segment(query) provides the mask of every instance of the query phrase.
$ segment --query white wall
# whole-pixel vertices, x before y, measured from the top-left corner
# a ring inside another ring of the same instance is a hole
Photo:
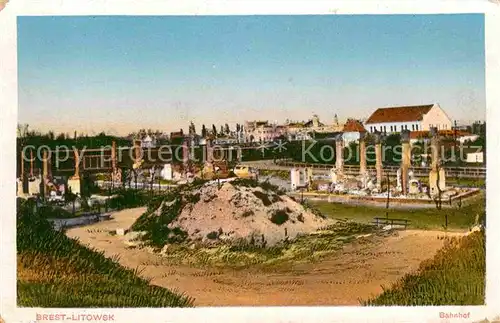
[[[483,163],[484,156],[483,152],[478,152],[480,153],[468,153],[467,156],[467,163]]]
[[[398,133],[405,129],[412,131],[418,131],[422,130],[422,126],[421,126],[420,122],[416,121],[417,122],[398,122],[384,123],[380,123],[366,124],[364,125],[367,131],[373,133],[375,129],[380,132],[384,132],[383,128],[384,126],[387,133],[396,132]],[[401,126],[405,127],[402,130]],[[391,132],[391,127],[393,127],[392,130]]]
[[[463,136],[458,139],[461,144],[465,143],[465,142],[470,140],[471,141],[475,141],[478,137],[479,139],[479,135],[471,135],[467,136]]]
[[[451,120],[444,111],[439,105],[440,104],[435,104],[428,113],[424,115],[423,119],[421,123],[423,129],[421,130],[429,131],[431,126],[436,127],[440,130],[452,130],[452,122]]]
[[[360,137],[360,133],[358,132],[344,132],[342,136],[345,145],[346,145],[350,144],[349,143],[358,141]]]

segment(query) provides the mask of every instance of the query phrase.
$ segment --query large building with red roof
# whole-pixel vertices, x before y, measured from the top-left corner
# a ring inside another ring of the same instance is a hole
[[[365,128],[372,133],[376,131],[388,133],[398,133],[403,130],[418,131],[429,131],[431,127],[436,127],[440,130],[452,130],[452,121],[441,107],[437,104],[430,104],[428,105],[379,108],[365,121]]]

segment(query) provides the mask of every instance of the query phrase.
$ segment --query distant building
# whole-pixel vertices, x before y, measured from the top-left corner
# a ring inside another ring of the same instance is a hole
[[[176,144],[182,144],[184,141],[185,137],[182,129],[178,132],[171,132],[170,135],[170,139],[171,143]]]
[[[467,153],[466,162],[469,163],[480,163],[480,164],[484,163],[484,152],[475,152],[471,153]]]
[[[473,141],[477,139],[479,136],[471,134],[465,131],[455,130],[439,130],[438,132],[441,138],[455,139],[460,143],[464,143],[469,140]],[[410,131],[410,143],[415,143],[419,141],[423,141],[431,139],[430,131]]]
[[[276,124],[272,124],[267,121],[246,121],[244,128],[244,134],[245,142],[270,142],[282,136],[286,136],[287,132],[287,128]]]
[[[214,144],[217,145],[236,144],[238,143],[238,138],[230,136],[220,136],[214,139]]]
[[[387,133],[398,133],[403,130],[418,131],[429,131],[431,127],[436,127],[440,130],[452,130],[452,121],[438,104],[429,104],[431,105],[394,107],[384,108],[379,108],[369,117],[365,123],[365,128],[371,133],[375,132],[375,131]]]
[[[144,148],[151,148],[156,147],[156,140],[150,136],[148,134],[146,137],[141,140],[141,147]]]
[[[352,119],[348,119],[344,125],[342,130],[343,134],[342,135],[344,142],[344,143],[349,144],[347,143],[358,141],[361,133],[366,133],[367,131],[363,125],[359,120]]]
[[[462,144],[463,144],[469,141],[473,142],[479,138],[479,135],[470,134],[466,134],[458,137],[458,141]]]

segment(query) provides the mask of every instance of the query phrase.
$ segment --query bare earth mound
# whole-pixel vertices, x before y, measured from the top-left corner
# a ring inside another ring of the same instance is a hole
[[[308,234],[335,222],[327,219],[298,203],[291,198],[273,189],[266,189],[256,185],[251,185],[247,182],[227,182],[219,186],[215,183],[208,183],[195,187],[186,187],[168,195],[159,203],[157,208],[150,208],[133,226],[133,231],[146,231],[146,240],[153,241],[156,246],[160,247],[165,244],[186,241],[192,241],[210,245],[221,243],[245,243],[257,246],[270,247],[287,240],[296,238],[299,234]]]
[[[329,221],[306,210],[302,205],[285,195],[280,196],[273,192],[264,190],[260,187],[235,186],[228,182],[219,189],[217,185],[205,185],[193,193],[199,196],[199,201],[185,206],[176,220],[171,223],[170,227],[179,227],[186,231],[193,240],[201,240],[206,243],[217,239],[233,241],[241,239],[268,246],[272,246],[288,237],[294,239],[299,233],[310,233],[326,225]]]

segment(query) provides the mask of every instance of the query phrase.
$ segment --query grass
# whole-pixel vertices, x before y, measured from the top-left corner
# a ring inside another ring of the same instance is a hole
[[[193,303],[193,298],[156,286],[150,285],[149,281],[139,277],[139,270],[130,270],[120,266],[116,258],[112,259],[107,258],[101,253],[83,246],[73,239],[67,238],[63,232],[55,231],[49,222],[33,213],[31,206],[22,204],[18,209],[17,232],[17,291],[18,307],[54,307],[58,308],[67,307],[190,307]]]
[[[446,184],[450,186],[455,186],[455,185],[467,187],[481,188],[485,188],[486,182],[486,180],[481,178],[463,178],[447,177],[446,180]],[[427,184],[428,184],[428,180],[422,177],[421,182]]]
[[[274,193],[280,196],[280,195],[284,195],[287,193],[279,187],[268,182],[259,182],[253,179],[248,179],[238,178],[230,182],[232,185],[236,186],[253,187],[251,188],[260,187],[265,191]]]
[[[485,299],[485,267],[486,263],[485,240],[485,231],[478,231],[460,239],[455,238],[449,241],[445,247],[438,252],[433,259],[422,262],[418,273],[406,275],[388,289],[384,288],[384,292],[378,297],[361,302],[362,305],[407,306],[466,305],[484,305]]]
[[[299,236],[292,241],[286,241],[274,246],[266,247],[266,241],[260,241],[254,243],[242,240],[238,243],[222,244],[213,247],[203,246],[192,249],[187,243],[171,245],[163,254],[165,262],[171,264],[181,264],[205,268],[210,267],[241,269],[257,266],[262,269],[294,262],[309,262],[316,261],[341,249],[344,244],[352,241],[359,235],[379,232],[373,226],[351,222],[341,221],[314,233]]]
[[[259,170],[259,175],[264,176],[270,176],[277,177],[284,180],[289,180],[290,178],[290,173],[289,171],[281,170]]]
[[[448,230],[465,230],[469,229],[476,224],[477,217],[485,213],[486,204],[485,201],[485,194],[481,193],[467,201],[461,208],[442,208],[440,211],[434,208],[416,209],[388,209],[388,217],[398,219],[410,219],[410,228],[415,229],[442,230],[444,228],[446,215],[448,216]],[[331,218],[340,219],[345,219],[362,223],[371,223],[375,217],[386,217],[386,209],[378,207],[363,206],[338,203],[332,203],[321,201],[311,201],[309,203],[319,210],[323,214]]]

